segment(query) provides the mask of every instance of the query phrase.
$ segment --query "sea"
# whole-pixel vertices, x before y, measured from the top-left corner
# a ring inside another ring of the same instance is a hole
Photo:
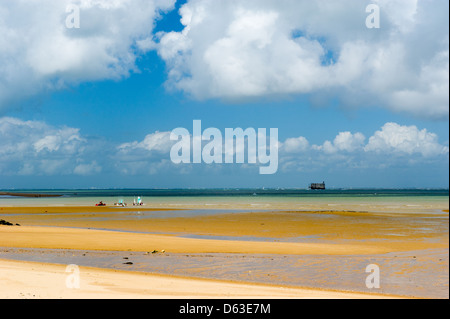
[[[345,209],[350,210],[367,211],[383,209],[391,210],[424,211],[448,209],[449,203],[449,189],[338,189],[316,190],[307,189],[261,188],[256,189],[250,188],[241,189],[237,188],[222,188],[220,189],[51,189],[28,189],[0,190],[0,206],[93,206],[101,201],[109,206],[121,202],[131,206],[140,199],[144,206],[158,208],[165,207],[169,208],[222,209],[292,209],[307,210],[311,209],[328,210]],[[52,195],[55,197],[44,197],[13,196],[10,194],[41,195]]]

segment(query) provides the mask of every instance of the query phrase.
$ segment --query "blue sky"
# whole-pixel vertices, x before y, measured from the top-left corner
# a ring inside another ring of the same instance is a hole
[[[306,187],[311,182],[326,180],[330,187],[448,187],[448,3],[440,1],[412,1],[407,5],[401,1],[375,1],[381,8],[381,29],[367,29],[365,6],[373,2],[335,1],[328,9],[308,2],[244,1],[135,1],[132,5],[124,0],[116,7],[93,1],[80,8],[81,29],[56,31],[55,26],[66,18],[65,5],[76,2],[67,0],[57,5],[43,0],[37,8],[4,2],[0,5],[0,75],[0,140],[4,146],[0,154],[0,188],[31,188],[148,187],[152,188],[207,187]],[[276,174],[265,176],[258,174],[257,166],[234,164],[173,164],[170,159],[169,131],[183,126],[192,132],[192,122],[201,119],[203,128],[279,128],[279,167]],[[6,9],[13,16],[39,17],[39,10],[50,12],[51,18],[44,22],[36,18],[28,27],[34,30],[37,41],[14,38],[31,30],[1,16]],[[119,17],[130,24],[115,31],[112,17]],[[433,32],[433,36],[423,37],[423,31]],[[94,21],[104,21],[99,27]]]

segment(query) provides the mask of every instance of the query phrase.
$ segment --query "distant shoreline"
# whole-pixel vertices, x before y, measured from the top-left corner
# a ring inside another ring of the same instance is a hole
[[[60,197],[63,195],[57,194],[49,194],[31,193],[25,193],[7,192],[0,192],[0,196],[8,196],[27,197]]]
[[[344,188],[336,189],[332,188],[319,190],[315,190],[300,188],[200,188],[144,189],[123,188],[121,189],[51,189],[19,189],[15,190],[5,189],[0,189],[0,195],[5,195],[31,197],[58,197],[67,196],[71,197],[116,196],[139,196],[143,197],[164,196],[186,196],[190,197],[207,196],[279,196],[283,197],[288,196],[311,196],[316,197],[327,196],[337,196],[341,197],[346,196],[352,197],[369,196],[385,197],[400,196],[449,196],[449,189],[419,189],[415,188],[407,189],[393,189],[363,188],[359,189],[355,188]]]

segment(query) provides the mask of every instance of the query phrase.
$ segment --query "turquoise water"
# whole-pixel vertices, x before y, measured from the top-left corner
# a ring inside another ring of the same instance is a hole
[[[93,206],[101,200],[109,206],[122,200],[130,207],[139,195],[143,200],[145,207],[154,207],[212,209],[295,209],[306,210],[310,209],[333,210],[339,209],[376,210],[381,208],[389,210],[402,210],[415,211],[448,209],[449,197],[449,189],[337,189],[320,191],[304,189],[116,189],[62,190],[3,190],[6,192],[59,195],[59,197],[42,197],[38,198],[0,195],[0,206],[68,206],[82,205]]]

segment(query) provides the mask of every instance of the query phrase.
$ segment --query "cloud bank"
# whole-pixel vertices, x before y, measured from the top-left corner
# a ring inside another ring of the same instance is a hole
[[[25,121],[10,117],[2,117],[0,121],[0,140],[4,142],[0,150],[0,175],[31,175],[40,176],[63,175],[75,175],[86,176],[104,174],[112,174],[126,176],[168,174],[189,174],[193,172],[213,172],[220,174],[232,167],[235,175],[254,169],[257,176],[257,166],[248,164],[173,164],[170,159],[170,151],[175,142],[170,139],[170,132],[156,132],[146,135],[142,141],[133,141],[116,145],[84,135],[77,128],[65,127],[55,127],[39,121]],[[290,172],[319,169],[324,166],[347,168],[356,167],[368,169],[391,166],[400,164],[406,167],[413,167],[417,165],[431,165],[435,163],[448,163],[449,147],[440,143],[437,135],[424,129],[420,129],[415,126],[405,126],[395,123],[387,123],[368,138],[358,132],[338,132],[334,139],[328,140],[319,145],[311,144],[306,137],[291,137],[278,142],[280,172]]]
[[[67,127],[54,127],[38,121],[23,121],[16,118],[4,117],[0,119],[0,140],[3,144],[0,148],[0,174],[5,175],[35,175],[39,176],[58,175],[87,175],[101,172],[101,167],[97,165],[95,161],[89,161],[94,156],[93,151],[89,145],[93,143],[79,133],[79,129]]]

